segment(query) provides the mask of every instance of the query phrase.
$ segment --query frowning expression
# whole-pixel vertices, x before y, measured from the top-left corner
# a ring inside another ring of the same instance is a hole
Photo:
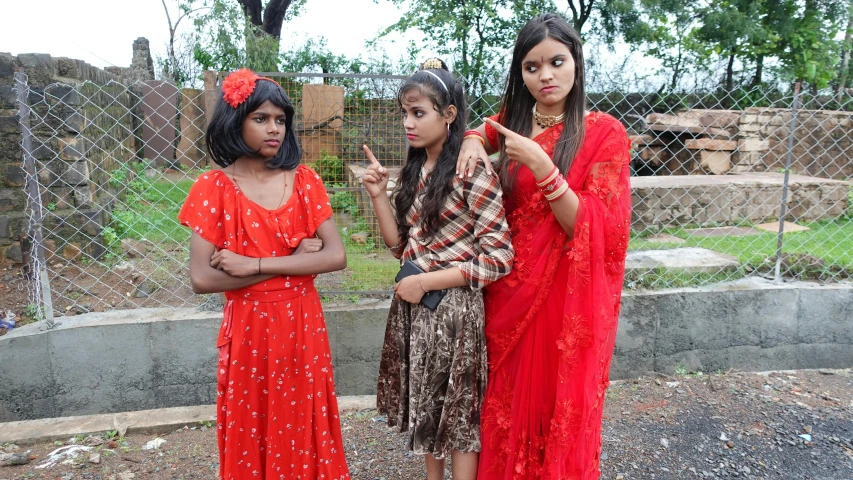
[[[575,77],[575,62],[568,47],[564,44],[551,38],[547,38],[529,50],[522,62],[522,77],[526,87],[541,107],[551,107],[558,112],[562,111],[566,98],[574,85]]]
[[[259,106],[259,108],[247,115],[243,122],[242,129],[242,139],[251,150],[258,152],[258,156],[265,158],[274,157],[280,149],[286,133],[286,114],[284,110],[267,100]]]

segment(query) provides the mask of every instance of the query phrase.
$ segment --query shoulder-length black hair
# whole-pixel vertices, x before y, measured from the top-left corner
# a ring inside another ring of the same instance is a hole
[[[574,82],[565,104],[564,128],[554,149],[552,160],[562,174],[566,175],[585,138],[584,115],[586,106],[584,64],[581,38],[562,16],[554,13],[547,13],[529,20],[519,32],[514,48],[512,59],[500,110],[503,114],[502,123],[510,130],[529,137],[532,127],[532,109],[536,101],[525,85],[522,75],[522,62],[531,49],[543,41],[550,38],[566,45],[572,55],[575,66]],[[510,170],[509,160],[503,147],[504,137],[500,137],[500,155],[499,159],[501,180],[506,188],[511,188],[517,174],[517,169]]]
[[[265,161],[267,168],[291,170],[297,167],[301,159],[302,152],[295,134],[292,130],[294,110],[292,103],[281,86],[271,80],[258,78],[253,92],[246,100],[235,108],[226,103],[224,98],[220,95],[205,136],[209,154],[215,163],[222,167],[226,167],[242,156],[258,157],[258,152],[249,148],[242,138],[242,128],[245,118],[260,107],[264,102],[268,101],[284,110],[286,117],[285,123],[286,133],[278,153]]]
[[[394,199],[399,236],[405,243],[410,227],[406,221],[406,216],[418,195],[424,195],[420,214],[426,234],[432,236],[440,229],[442,221],[441,215],[445,199],[452,192],[456,168],[456,163],[466,128],[467,107],[461,82],[450,73],[445,63],[441,61],[441,68],[421,69],[409,77],[400,88],[397,99],[401,107],[404,100],[423,95],[430,99],[438,113],[444,116],[451,105],[455,106],[457,111],[456,117],[449,126],[449,135],[422,192],[418,191],[421,171],[427,158],[426,149],[409,147],[406,162],[400,172],[394,192]]]

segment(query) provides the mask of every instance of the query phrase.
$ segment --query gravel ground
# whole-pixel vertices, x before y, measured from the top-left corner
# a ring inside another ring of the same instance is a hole
[[[759,374],[734,372],[711,375],[657,376],[613,383],[608,392],[603,433],[602,479],[682,479],[705,478],[853,480],[853,371],[848,370],[794,371]],[[7,444],[3,449],[19,454],[10,460],[30,461],[25,465],[0,467],[0,480],[13,479],[153,479],[215,479],[218,466],[215,435],[209,425],[198,424],[158,437],[144,435],[74,439],[77,444],[93,443],[90,451],[81,455],[73,462],[40,469],[54,449],[73,446],[71,441],[22,447]],[[343,432],[349,465],[354,479],[424,479],[422,460],[406,451],[404,436],[390,431],[374,410],[344,413]],[[143,445],[159,437],[166,441],[157,450],[142,450]]]

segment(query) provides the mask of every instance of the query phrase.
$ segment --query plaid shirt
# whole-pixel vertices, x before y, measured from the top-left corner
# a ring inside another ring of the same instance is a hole
[[[506,275],[510,272],[514,255],[509,231],[502,202],[502,192],[498,177],[487,174],[479,163],[473,176],[464,181],[455,176],[453,182],[454,188],[445,200],[441,229],[434,235],[425,236],[419,214],[422,208],[422,195],[417,196],[406,218],[411,227],[408,239],[404,246],[401,261],[410,260],[426,272],[458,267],[472,289],[478,290]],[[423,191],[428,177],[423,170],[418,190]],[[400,245],[395,250],[399,251]]]

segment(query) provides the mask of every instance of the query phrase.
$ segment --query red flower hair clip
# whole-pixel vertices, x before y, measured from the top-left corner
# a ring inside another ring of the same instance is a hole
[[[245,68],[241,68],[228,75],[222,83],[223,98],[231,107],[236,108],[242,103],[251,95],[255,88],[257,81],[262,78],[250,70]]]

